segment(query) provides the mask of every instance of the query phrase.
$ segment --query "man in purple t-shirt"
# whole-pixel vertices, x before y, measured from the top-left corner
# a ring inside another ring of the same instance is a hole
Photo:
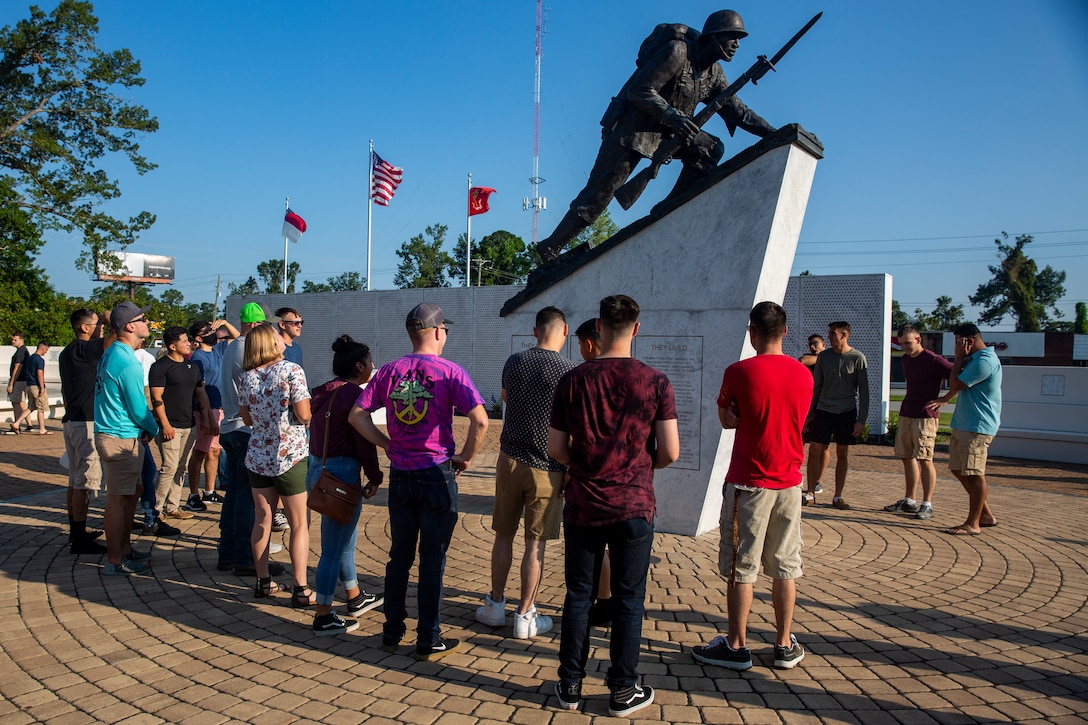
[[[901,358],[907,390],[901,405],[895,444],[895,454],[903,461],[905,477],[905,497],[885,507],[885,511],[913,514],[916,519],[931,519],[933,515],[932,498],[936,482],[936,471],[932,460],[939,420],[939,410],[929,410],[926,403],[939,397],[942,384],[947,381],[952,367],[950,362],[923,347],[920,334],[915,326],[908,324],[898,330],[898,340],[904,354]],[[923,489],[923,501],[919,504],[914,498],[919,479]]]
[[[408,314],[406,326],[414,352],[382,366],[361,393],[350,415],[350,422],[363,437],[386,450],[390,460],[389,505],[391,549],[386,570],[383,639],[383,650],[396,651],[406,631],[406,595],[410,570],[419,544],[418,624],[415,657],[422,661],[433,661],[457,649],[461,641],[441,636],[439,617],[446,554],[457,520],[458,509],[456,476],[467,469],[484,438],[489,423],[482,398],[464,368],[440,357],[449,335],[443,309],[432,303],[421,303]],[[452,425],[454,407],[469,417],[469,430],[462,451],[456,452]],[[388,436],[374,425],[371,413],[386,408]]]
[[[632,342],[639,329],[637,302],[624,294],[602,298],[597,325],[601,335],[601,354],[564,375],[555,390],[548,436],[548,454],[568,467],[569,481],[565,490],[565,580],[567,591],[563,609],[559,675],[555,690],[561,708],[575,710],[581,706],[581,687],[589,651],[590,612],[606,544],[610,550],[613,618],[611,633],[611,665],[605,678],[611,693],[609,714],[625,716],[653,703],[654,688],[639,685],[638,668],[646,586],[656,508],[652,472],[677,460],[680,450],[673,388],[664,374],[631,357]]]

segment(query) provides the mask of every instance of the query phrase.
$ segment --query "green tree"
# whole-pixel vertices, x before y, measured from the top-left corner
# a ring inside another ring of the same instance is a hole
[[[332,291],[336,292],[351,291],[361,291],[366,289],[367,280],[358,272],[348,271],[327,279]]]
[[[472,285],[490,285],[523,284],[535,263],[535,257],[521,237],[504,230],[498,230],[478,240],[473,239],[472,252]],[[454,264],[451,270],[452,277],[464,283],[466,255],[465,235],[461,234],[458,239],[454,253]]]
[[[61,0],[50,14],[32,5],[29,18],[0,29],[0,187],[14,194],[13,204],[30,213],[40,228],[82,233],[85,249],[76,260],[76,268],[95,273],[97,263],[104,262],[107,271],[118,262],[101,252],[122,250],[156,219],[145,210],[125,221],[100,211],[101,205],[120,196],[119,184],[96,164],[107,155],[122,153],[140,175],[156,167],[141,155],[137,135],[157,131],[158,121],[142,106],[129,102],[130,90],[143,85],[139,63],[127,49],[100,51],[95,44],[99,24],[90,1]]]
[[[274,258],[257,264],[257,270],[258,276],[264,284],[264,294],[270,294],[283,293],[283,260]],[[287,264],[287,293],[294,293],[296,279],[301,270],[299,263],[292,261]]]
[[[31,343],[44,339],[55,345],[66,343],[73,337],[66,319],[71,310],[67,298],[55,292],[44,272],[35,262],[39,252],[44,243],[30,213],[11,202],[14,194],[0,186],[0,308],[5,312],[0,318],[0,334],[5,345],[12,333],[23,332]]]
[[[313,282],[309,280],[303,280],[302,291],[304,293],[325,293],[333,291],[331,286],[328,282],[320,283]]]
[[[447,277],[454,260],[443,248],[448,227],[441,224],[426,227],[424,234],[417,235],[402,244],[396,253],[401,260],[393,282],[401,289],[414,288],[449,287],[450,283]]]
[[[1088,305],[1082,301],[1078,301],[1075,307],[1075,318],[1073,331],[1077,334],[1088,334]]]
[[[985,325],[998,325],[1007,314],[1014,318],[1017,332],[1037,332],[1047,328],[1051,322],[1048,309],[1059,319],[1062,315],[1055,305],[1065,293],[1064,283],[1066,276],[1065,271],[1056,271],[1048,265],[1040,272],[1035,262],[1024,254],[1023,248],[1034,240],[1031,235],[1018,235],[1012,245],[1008,245],[1008,235],[1002,231],[1003,240],[995,240],[1001,262],[998,266],[988,266],[989,271],[994,275],[992,280],[978,287],[976,293],[969,298],[972,304],[986,307],[978,320]]]
[[[897,331],[907,324],[914,324],[915,321],[902,311],[899,301],[892,299],[892,311],[891,328],[893,333]]]
[[[228,287],[230,295],[252,296],[261,294],[260,286],[256,278],[251,275],[242,284],[229,283]]]
[[[919,308],[915,310],[915,324],[919,330],[938,331],[949,331],[966,322],[963,305],[952,305],[952,298],[948,296],[939,296],[936,301],[936,306],[932,312],[926,314]]]
[[[605,241],[619,231],[619,227],[612,220],[609,212],[606,208],[595,221],[576,236],[568,245],[567,249],[572,249],[584,243],[590,248],[594,247]]]

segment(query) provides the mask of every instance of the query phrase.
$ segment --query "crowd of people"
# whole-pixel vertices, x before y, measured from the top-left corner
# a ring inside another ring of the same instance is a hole
[[[222,319],[166,329],[159,359],[142,349],[149,334],[148,310],[126,301],[101,317],[85,308],[70,316],[76,338],[59,356],[64,403],[63,434],[69,466],[69,546],[73,555],[105,554],[104,575],[122,576],[149,572],[151,553],[132,547],[133,526],[160,537],[180,533],[163,519],[183,521],[213,505],[221,506],[217,569],[253,577],[255,599],[289,592],[291,607],[314,608],[313,635],[334,635],[358,629],[358,616],[384,604],[383,650],[398,651],[407,635],[409,574],[419,555],[414,657],[431,662],[459,649],[461,642],[442,633],[440,612],[446,556],[458,517],[458,476],[471,466],[489,428],[483,398],[464,368],[442,357],[452,323],[435,303],[418,304],[405,318],[412,352],[375,369],[369,347],[345,334],[333,341],[333,378],[311,389],[301,364],[301,314],[283,307],[270,319],[256,302],[241,307],[238,329]],[[569,331],[564,312],[552,306],[538,311],[533,330],[536,346],[512,354],[503,367],[501,395],[506,407],[495,477],[491,584],[475,614],[478,621],[526,640],[550,632],[555,623],[535,607],[549,541],[564,537],[564,600],[555,696],[562,709],[580,709],[592,627],[610,626],[611,664],[606,673],[612,715],[628,715],[654,702],[654,692],[637,674],[655,511],[653,474],[677,460],[680,446],[673,388],[665,375],[632,357],[632,343],[640,328],[638,303],[626,295],[602,298],[598,317],[577,327],[581,364],[563,355]],[[698,662],[739,670],[753,667],[745,632],[760,568],[771,578],[776,627],[774,667],[794,668],[806,654],[791,630],[797,578],[802,575],[800,526],[802,506],[814,505],[833,441],[836,445],[834,508],[849,509],[843,497],[851,445],[857,441],[868,407],[866,357],[849,345],[850,325],[840,321],[829,324],[828,345],[816,334],[799,362],[783,354],[787,315],[779,305],[764,301],[750,313],[748,335],[756,355],[726,368],[717,401],[720,425],[735,432],[732,458],[723,487],[719,572],[728,579],[728,631],[691,650]],[[949,465],[970,496],[969,517],[949,534],[974,535],[997,522],[986,500],[985,460],[1000,414],[1000,364],[973,324],[957,327],[954,362],[924,349],[919,332],[909,325],[898,331],[907,383],[894,450],[905,466],[905,496],[884,510],[931,519],[936,476],[932,458],[940,408],[958,394]],[[386,482],[376,449],[388,454],[389,553],[382,594],[361,589],[355,563],[357,526],[362,506]],[[358,490],[343,519],[320,516],[321,546],[313,587],[309,584],[309,494],[327,474]],[[515,538],[523,520],[525,545],[511,624],[506,593]],[[90,494],[105,485],[104,548],[87,524]],[[289,528],[290,585],[276,581],[287,569],[271,559],[273,531]],[[12,363],[35,374],[41,396],[45,378],[29,353]],[[454,411],[468,417],[468,432],[460,447],[454,437]],[[807,490],[801,489],[805,442],[809,442]],[[337,583],[343,588],[344,616],[335,610]],[[387,411],[384,431],[371,418],[379,408]]]

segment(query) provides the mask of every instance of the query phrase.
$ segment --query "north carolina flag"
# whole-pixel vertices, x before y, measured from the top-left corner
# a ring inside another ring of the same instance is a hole
[[[470,216],[485,213],[490,210],[488,200],[490,195],[496,191],[494,189],[485,187],[473,187],[469,189],[468,208],[468,215]]]
[[[306,223],[303,218],[288,209],[286,213],[282,231],[282,236],[289,239],[296,244],[307,229]]]

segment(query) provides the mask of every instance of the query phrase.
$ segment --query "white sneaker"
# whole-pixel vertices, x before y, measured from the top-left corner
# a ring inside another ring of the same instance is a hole
[[[506,614],[505,610],[506,602],[505,597],[501,602],[496,602],[491,599],[490,594],[484,596],[484,604],[480,605],[476,610],[476,620],[481,623],[494,627],[504,626],[506,621]]]
[[[525,614],[520,614],[515,611],[514,624],[514,638],[519,639],[528,639],[541,634],[551,631],[553,624],[550,617],[538,613],[535,607]]]
[[[275,554],[279,553],[283,551],[283,545],[276,543],[269,543],[269,554]]]

